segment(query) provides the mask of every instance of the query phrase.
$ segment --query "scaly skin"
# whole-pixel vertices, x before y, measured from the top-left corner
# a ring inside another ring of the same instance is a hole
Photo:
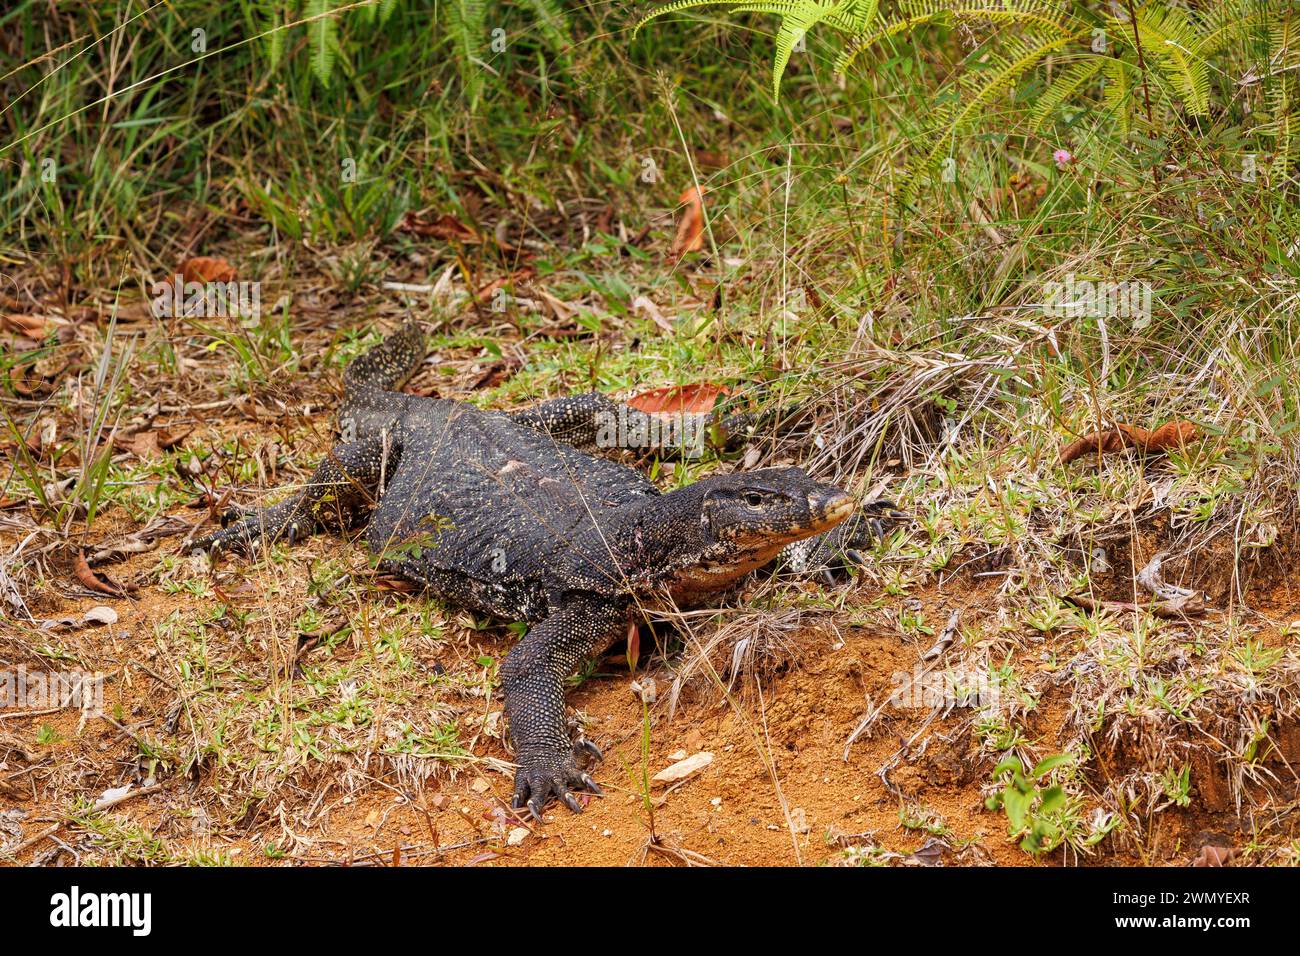
[[[500,667],[505,703],[518,769],[513,803],[539,817],[551,796],[578,810],[575,789],[599,790],[579,765],[576,752],[595,748],[570,742],[565,726],[563,683],[585,657],[603,650],[624,632],[636,609],[670,600],[685,606],[724,590],[798,541],[814,542],[800,560],[851,553],[857,539],[841,541],[834,529],[853,511],[850,496],[791,467],[711,477],[665,495],[635,469],[581,450],[598,444],[611,414],[634,426],[649,424],[643,414],[597,394],[564,398],[513,414],[487,412],[453,401],[412,396],[391,391],[417,368],[425,353],[419,327],[410,324],[352,363],[345,373],[346,397],[338,417],[344,441],[328,454],[301,492],[192,543],[191,547],[214,555],[316,530],[336,530],[366,522],[365,540],[384,566],[450,602],[533,625]]]

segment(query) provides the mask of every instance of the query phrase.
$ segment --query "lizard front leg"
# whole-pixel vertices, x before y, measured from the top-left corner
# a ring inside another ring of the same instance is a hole
[[[401,451],[388,436],[378,435],[360,440],[335,446],[317,467],[304,489],[269,508],[256,510],[225,528],[193,541],[187,548],[193,552],[206,552],[215,557],[225,551],[253,551],[262,545],[286,537],[291,541],[319,529],[343,529],[373,507],[381,492],[381,482],[393,476]]]
[[[571,791],[583,788],[600,796],[601,790],[587,773],[581,770],[576,759],[578,750],[595,751],[593,745],[572,743],[565,725],[564,681],[584,658],[605,648],[624,631],[628,615],[627,606],[594,597],[577,597],[529,630],[525,638],[509,653],[500,670],[506,711],[517,767],[512,804],[516,809],[526,806],[537,820],[551,796],[562,800],[572,811],[581,812],[581,807]]]

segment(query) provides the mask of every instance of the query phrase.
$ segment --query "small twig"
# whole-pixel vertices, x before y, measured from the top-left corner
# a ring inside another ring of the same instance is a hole
[[[42,716],[59,712],[63,708],[50,708],[48,709],[0,714],[0,720],[28,718],[31,717]]]
[[[24,840],[11,850],[7,851],[8,855],[15,857],[38,844],[55,833],[64,823],[60,822],[54,824],[46,829]]]

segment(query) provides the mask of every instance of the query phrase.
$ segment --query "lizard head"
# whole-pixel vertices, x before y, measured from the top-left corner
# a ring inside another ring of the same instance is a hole
[[[831,529],[850,515],[854,508],[853,498],[841,489],[815,481],[798,468],[776,468],[704,479],[701,484],[707,486],[701,505],[701,525],[715,541],[728,543],[738,553],[778,550],[790,543]]]

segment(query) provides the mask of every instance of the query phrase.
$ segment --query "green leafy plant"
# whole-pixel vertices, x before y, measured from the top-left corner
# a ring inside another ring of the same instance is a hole
[[[676,0],[652,11],[636,24],[633,35],[653,19],[692,8],[707,6],[728,6],[736,11],[774,15],[780,17],[772,71],[773,96],[779,99],[781,81],[790,58],[796,47],[812,28],[823,23],[839,33],[852,36],[863,32],[876,17],[880,0],[839,0],[835,2],[818,2],[814,0],[769,0],[765,2],[747,2],[743,0]]]
[[[974,37],[986,34],[945,92],[933,97],[936,107],[914,149],[900,197],[910,204],[923,184],[952,157],[956,140],[988,125],[995,106],[1013,96],[1027,111],[1026,133],[1039,134],[1065,107],[1085,108],[1126,135],[1137,128],[1150,139],[1169,127],[1174,120],[1203,121],[1240,99],[1240,83],[1263,83],[1265,120],[1247,131],[1274,139],[1272,170],[1282,176],[1294,161],[1295,107],[1300,87],[1300,14],[1288,0],[1208,0],[1194,9],[1165,0],[1136,4],[1066,6],[1045,0],[899,0],[886,15],[879,15],[879,0],[768,0],[678,0],[652,11],[637,24],[637,30],[654,18],[697,7],[714,6],[779,16],[772,80],[775,96],[792,51],[808,30],[822,23],[848,40],[834,67],[843,75],[864,52],[918,36],[924,29],[961,27]],[[1239,44],[1266,37],[1264,56],[1239,82],[1240,70],[1229,69],[1228,57]],[[1029,80],[1037,70],[1048,74],[1041,82]]]
[[[1062,841],[1065,831],[1058,816],[1066,809],[1067,797],[1063,786],[1048,781],[1053,769],[1072,763],[1074,757],[1069,754],[1059,754],[1043,759],[1028,774],[1019,758],[1012,756],[1005,759],[994,768],[993,780],[1004,785],[1004,789],[985,800],[988,810],[1003,810],[1008,820],[1008,834],[1011,839],[1021,837],[1020,848],[1036,855],[1055,849]]]

